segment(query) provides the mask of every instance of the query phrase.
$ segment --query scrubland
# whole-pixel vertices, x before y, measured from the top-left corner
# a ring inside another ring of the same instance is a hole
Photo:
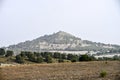
[[[0,80],[120,80],[120,61],[92,61],[90,62],[83,62],[69,63],[71,62],[65,63],[56,63],[44,64],[46,63],[42,64],[28,64],[12,66],[0,67]],[[106,72],[106,76],[105,77],[101,77],[100,74],[103,70],[104,71]]]

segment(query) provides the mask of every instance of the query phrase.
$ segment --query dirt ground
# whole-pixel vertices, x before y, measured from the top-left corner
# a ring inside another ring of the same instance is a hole
[[[94,61],[90,62],[85,62],[69,63],[60,63],[44,64],[34,64],[24,65],[12,66],[0,67],[0,80],[120,80],[120,61]],[[101,71],[105,71],[107,74],[104,78],[100,77],[100,75]]]

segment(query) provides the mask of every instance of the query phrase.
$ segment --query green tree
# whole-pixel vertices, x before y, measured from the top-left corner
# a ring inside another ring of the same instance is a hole
[[[61,56],[62,55],[58,52],[55,52],[53,56],[55,58],[60,58]]]
[[[74,55],[72,54],[68,54],[67,57],[68,60],[71,60],[72,59]]]
[[[38,63],[42,63],[43,62],[43,58],[41,57],[37,57],[36,62]]]
[[[25,53],[25,56],[29,58],[29,56],[33,53],[31,52],[27,51],[23,51],[20,53],[24,54],[20,56],[24,56]]]
[[[41,56],[45,58],[45,57],[49,56],[48,55],[52,57],[52,53],[50,52],[43,52],[42,51]]]
[[[20,57],[26,58],[26,52],[25,51],[21,51],[20,55],[22,56]]]
[[[6,57],[13,56],[14,52],[9,50],[7,50],[6,53],[5,57],[6,55]]]
[[[86,53],[85,55],[82,55],[79,57],[79,61],[89,61],[90,59],[88,55]]]
[[[47,55],[45,59],[46,62],[48,63],[52,63],[52,57],[49,55]]]
[[[32,53],[31,52],[28,56],[29,61],[35,62],[36,60],[36,56]]]
[[[78,55],[73,55],[71,58],[71,62],[77,62],[79,59]]]
[[[40,57],[41,55],[42,54],[38,52],[34,52],[34,54],[36,57]]]
[[[0,48],[0,56],[1,56],[5,55],[5,50],[2,48]]]
[[[60,63],[64,62],[64,59],[60,58],[61,59],[58,59],[59,64]]]
[[[18,63],[24,63],[24,58],[19,55],[16,55],[16,60],[14,60]]]
[[[113,55],[113,60],[120,60],[120,56],[116,55],[114,57]]]
[[[61,58],[64,59],[68,58],[67,57],[65,53],[63,53],[62,55],[61,53]]]

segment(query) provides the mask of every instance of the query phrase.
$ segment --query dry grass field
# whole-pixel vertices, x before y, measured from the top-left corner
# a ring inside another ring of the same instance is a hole
[[[70,63],[60,63],[44,64],[33,64],[25,65],[11,66],[1,67],[0,70],[0,80],[120,80],[120,61],[107,61],[109,62],[101,61],[95,61],[91,62],[86,62]],[[107,73],[107,74],[104,78],[100,77],[101,70],[102,71],[106,71]]]

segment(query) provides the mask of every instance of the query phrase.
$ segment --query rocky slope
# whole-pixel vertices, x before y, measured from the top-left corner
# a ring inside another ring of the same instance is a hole
[[[82,50],[87,51],[89,50],[100,51],[100,50],[105,51],[113,49],[120,49],[120,46],[116,45],[107,44],[99,43],[94,42],[86,40],[81,40],[83,39],[74,36],[68,33],[61,31],[59,31],[59,32],[51,34],[52,35],[45,35],[31,41],[27,41],[19,43],[15,45],[11,45],[5,49],[7,49],[12,50],[16,52],[23,51],[37,51],[35,52],[44,51],[49,51],[58,50],[62,50],[62,51],[64,50],[67,51],[65,50],[70,51],[78,51]]]

